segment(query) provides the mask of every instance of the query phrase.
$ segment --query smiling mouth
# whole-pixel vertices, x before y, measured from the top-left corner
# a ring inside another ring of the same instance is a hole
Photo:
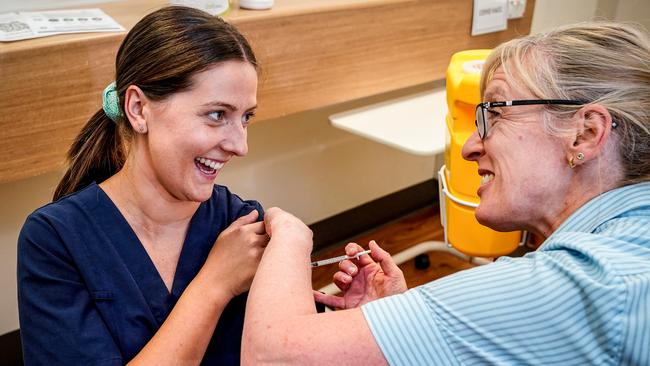
[[[494,179],[495,175],[491,173],[485,173],[487,174],[482,174],[481,177],[480,185],[482,186],[488,183]]]
[[[207,175],[215,175],[217,171],[223,167],[224,163],[225,162],[221,162],[211,159],[200,157],[195,158],[195,164],[199,170],[203,173]]]

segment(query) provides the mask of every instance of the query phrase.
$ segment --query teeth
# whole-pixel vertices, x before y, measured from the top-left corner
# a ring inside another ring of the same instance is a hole
[[[225,163],[222,163],[211,160],[201,157],[195,159],[197,160],[197,161],[213,169],[218,170],[222,168],[224,164]]]
[[[494,174],[486,174],[481,176],[481,180],[480,184],[483,185],[493,180],[494,178]]]

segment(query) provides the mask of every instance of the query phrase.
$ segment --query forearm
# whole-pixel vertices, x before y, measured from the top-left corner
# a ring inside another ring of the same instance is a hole
[[[202,271],[197,276],[188,286],[168,317],[154,336],[128,365],[196,365],[200,364],[218,321],[224,309],[232,297],[217,285],[202,276]]]

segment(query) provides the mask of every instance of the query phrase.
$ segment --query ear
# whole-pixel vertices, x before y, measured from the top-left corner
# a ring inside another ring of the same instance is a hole
[[[141,89],[134,85],[130,85],[125,92],[125,104],[124,108],[127,119],[135,132],[144,134],[148,131],[147,120],[147,109],[151,105],[149,100]]]
[[[573,118],[577,118],[576,133],[571,140],[568,150],[569,155],[567,161],[573,161],[575,165],[579,165],[597,157],[603,152],[606,145],[611,136],[612,128],[612,116],[606,108],[598,104],[589,104],[580,109]],[[582,159],[577,156],[581,153]]]

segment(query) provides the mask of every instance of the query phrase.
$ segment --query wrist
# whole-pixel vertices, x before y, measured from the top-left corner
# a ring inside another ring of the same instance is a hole
[[[228,288],[227,283],[223,280],[223,276],[210,275],[203,269],[201,269],[195,278],[188,287],[191,286],[197,290],[206,300],[217,304],[221,304],[225,306],[236,294],[232,290]]]

